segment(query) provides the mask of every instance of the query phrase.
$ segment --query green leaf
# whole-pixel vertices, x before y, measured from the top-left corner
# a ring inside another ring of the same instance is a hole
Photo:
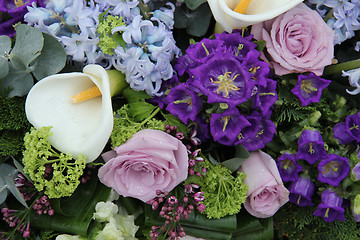
[[[94,193],[98,183],[97,179],[95,176],[91,176],[93,177],[89,181],[84,184],[80,184],[78,187],[70,197],[66,197],[54,199],[51,199],[51,204],[56,212],[63,215],[68,216],[74,216],[83,211],[87,204],[88,204]]]
[[[8,36],[4,35],[1,35],[0,38],[0,75],[0,79],[4,78],[8,74],[9,68],[8,59],[7,55],[9,54],[11,47],[11,40]]]
[[[257,218],[252,216],[245,211],[241,211],[237,216],[238,222],[237,230],[233,233],[233,240],[270,240],[274,239],[274,235],[273,222],[272,218],[260,219]]]
[[[155,110],[156,106],[146,102],[132,102],[128,104],[129,106],[129,111],[132,117],[135,121],[140,122],[144,120],[151,115],[151,113]]]
[[[27,204],[24,199],[23,195],[20,192],[16,186],[12,177],[8,176],[7,175],[4,179],[8,189],[12,194],[24,207],[29,208]]]
[[[124,90],[122,94],[126,99],[129,103],[134,102],[141,101],[145,101],[145,100],[150,98],[150,97],[146,92],[142,91],[135,91],[129,87],[125,89]]]
[[[14,47],[11,52],[9,58],[10,56],[10,61],[18,61],[22,62],[27,68],[33,60],[37,58],[40,54],[44,44],[44,39],[41,31],[35,28],[24,24],[20,24],[15,27],[16,31],[16,39]]]
[[[40,229],[56,231],[64,233],[86,236],[94,213],[96,204],[101,201],[106,201],[108,197],[111,189],[107,187],[100,183],[98,183],[93,195],[88,203],[85,207],[83,211],[77,211],[77,215],[71,217],[62,215],[56,213],[52,216],[46,215],[39,215],[32,211],[30,212],[31,222],[32,226]]]
[[[266,41],[264,40],[260,40],[256,41],[252,41],[257,44],[257,45],[256,49],[260,52],[262,52],[264,49],[266,45]]]
[[[197,8],[202,4],[208,1],[206,0],[185,0],[186,6],[191,10],[193,10]]]
[[[222,166],[229,168],[231,172],[235,172],[241,165],[246,159],[247,158],[233,158],[229,159],[221,163],[221,165],[224,165]]]
[[[249,157],[249,153],[243,145],[239,144],[235,146],[235,154],[234,156],[238,158],[245,158],[245,159]]]
[[[44,46],[39,57],[34,61],[33,68],[32,72],[36,79],[40,80],[50,75],[56,74],[61,71],[64,67],[66,63],[66,53],[64,49],[60,43],[53,36],[43,33],[44,42]]]
[[[0,204],[1,204],[6,200],[8,193],[7,187],[4,180],[2,179],[4,178],[0,178]]]
[[[215,159],[210,153],[208,157],[209,159],[209,161],[213,164],[220,164],[220,162]]]
[[[30,73],[23,71],[14,69],[10,64],[10,69],[9,73],[6,78],[0,80],[0,85],[2,89],[6,89],[10,88],[11,90],[8,95],[9,98],[16,96],[25,96],[30,90],[34,84],[33,78]]]
[[[190,35],[198,37],[203,36],[207,31],[210,24],[210,22],[212,15],[209,5],[206,3],[204,3],[197,8],[193,11],[192,11],[184,5],[180,7],[176,8],[174,16],[175,22],[174,27],[177,28],[186,28],[186,32]]]
[[[165,122],[165,123],[170,125],[171,126],[177,126],[177,131],[179,132],[183,132],[185,136],[187,135],[188,131],[187,126],[180,120],[176,117],[170,114],[163,114],[162,112],[162,114],[166,121]]]

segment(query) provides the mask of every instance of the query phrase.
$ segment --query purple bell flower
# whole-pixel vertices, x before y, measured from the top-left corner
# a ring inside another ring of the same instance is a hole
[[[277,166],[279,170],[280,175],[283,181],[287,182],[290,181],[297,181],[298,179],[298,173],[302,171],[303,168],[296,161],[296,154],[284,153],[278,158],[277,162]]]
[[[324,79],[319,77],[313,73],[308,74],[310,75],[298,75],[298,80],[296,85],[295,88],[291,90],[293,94],[297,96],[301,102],[302,106],[306,106],[310,104],[310,103],[319,102],[319,101],[321,97],[322,90],[323,90],[329,85],[331,81],[327,80]]]
[[[230,146],[237,140],[242,129],[246,127],[251,125],[244,116],[240,115],[239,111],[235,108],[230,108],[225,111],[221,114],[212,113],[210,121],[210,131],[212,135],[214,140],[222,144]]]
[[[195,63],[200,64],[206,63],[207,59],[215,55],[216,51],[225,51],[225,47],[222,47],[223,43],[223,41],[214,39],[215,40],[209,40],[211,39],[204,38],[202,40],[186,50],[186,54],[190,57],[190,59],[194,61]]]
[[[360,142],[360,115],[359,111],[358,113],[351,115],[347,116],[345,120],[346,130],[346,132],[350,134],[357,142]]]
[[[345,157],[341,157],[335,154],[328,154],[326,158],[320,161],[318,165],[318,172],[319,170],[318,180],[324,183],[327,183],[333,186],[338,186],[341,181],[347,176],[350,170],[349,165],[348,159]]]
[[[262,112],[263,115],[265,115],[277,100],[278,98],[276,92],[276,88],[277,82],[273,80],[269,79],[266,79],[266,86],[264,86],[264,87],[260,85],[253,87],[257,89],[255,94],[253,90],[254,95],[251,97],[252,103],[254,108],[259,108]]]
[[[232,54],[225,52],[217,52],[214,56],[208,59],[207,63],[190,70],[191,75],[193,75],[193,80],[188,84],[198,90],[203,94],[207,96],[207,103],[227,103],[231,108],[245,102],[251,97],[252,90],[255,84],[253,81],[250,81],[251,75]]]
[[[354,181],[359,181],[360,179],[360,162],[358,162],[353,168],[351,172],[351,179]],[[360,156],[359,156],[360,154],[358,154],[358,156],[359,158]]]
[[[186,87],[185,83],[183,83],[173,88],[172,88],[166,98],[166,102],[168,102],[166,109],[168,111],[172,114],[176,116],[187,125],[188,119],[194,121],[199,111],[202,106],[202,98],[194,92],[190,90]]]
[[[333,128],[333,137],[337,139],[340,145],[341,144],[348,144],[355,140],[355,138],[346,130],[348,129],[345,123],[346,122],[339,122],[341,123],[337,123]]]
[[[174,69],[176,70],[179,75],[180,76],[182,76],[190,69],[194,68],[199,65],[193,61],[189,56],[188,54],[184,54],[177,59],[175,61]],[[190,47],[194,45],[190,45],[189,49]]]
[[[321,202],[318,206],[317,210],[312,214],[316,216],[322,217],[325,222],[332,222],[336,220],[345,221],[345,214],[344,216],[345,211],[343,207],[342,208],[343,198],[339,197],[335,192],[330,189],[327,189],[321,193]]]
[[[298,148],[297,159],[303,159],[310,163],[311,164],[313,164],[320,159],[325,158],[327,154],[324,147],[324,141],[323,143],[322,137],[319,131],[315,130],[309,130],[307,129],[303,131],[301,136],[298,141]]]
[[[292,182],[289,187],[290,194],[289,195],[289,201],[296,204],[297,205],[302,207],[307,206],[312,206],[315,204],[311,202],[311,199],[314,193],[315,187],[314,183],[312,182],[311,178],[303,176],[300,176],[297,181]]]

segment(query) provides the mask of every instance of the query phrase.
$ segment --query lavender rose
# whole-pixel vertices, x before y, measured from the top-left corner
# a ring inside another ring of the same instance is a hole
[[[121,195],[137,198],[146,202],[156,197],[156,190],[166,191],[170,191],[176,186],[187,178],[188,168],[188,157],[187,150],[183,143],[176,138],[164,132],[156,130],[146,129],[135,134],[124,144],[118,147],[113,150],[102,155],[106,163],[99,169],[98,175],[101,182],[107,186],[112,188]]]
[[[284,186],[275,162],[269,155],[261,151],[256,152],[252,152],[249,157],[241,166],[239,170],[246,174],[247,177],[244,179],[244,183],[248,185],[247,201],[244,204],[245,209],[252,215],[259,218],[265,218],[270,217],[276,213],[279,208],[289,200],[289,191]]]
[[[265,40],[267,51],[270,57],[269,62],[274,69],[277,75],[283,75],[292,73],[312,72],[319,76],[322,75],[324,67],[331,64],[334,52],[333,42],[334,36],[334,32],[330,29],[317,12],[309,8],[305,4],[301,3],[287,12],[275,18],[252,26],[251,32],[257,40]]]

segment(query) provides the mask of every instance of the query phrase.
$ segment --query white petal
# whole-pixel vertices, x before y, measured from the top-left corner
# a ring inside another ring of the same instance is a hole
[[[100,155],[110,136],[113,126],[113,115],[111,101],[109,79],[106,70],[97,65],[87,65],[83,70],[84,73],[68,73],[52,75],[43,79],[34,86],[29,93],[26,100],[25,110],[28,120],[35,128],[39,128],[43,126],[52,126],[53,135],[49,140],[53,147],[62,152],[72,154],[75,158],[80,154],[85,155],[88,163],[94,160]],[[72,96],[96,85],[100,89],[102,96],[81,103],[73,104],[71,101]]]
[[[232,10],[236,7],[240,0],[208,0],[209,5],[216,20],[221,26],[225,31],[230,32],[234,29],[240,29],[244,27],[258,23],[263,21],[271,19],[287,11],[303,1],[304,0],[252,0],[249,5],[244,15]]]

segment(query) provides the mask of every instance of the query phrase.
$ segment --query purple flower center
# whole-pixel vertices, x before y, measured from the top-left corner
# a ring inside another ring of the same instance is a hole
[[[331,175],[335,174],[339,171],[340,163],[338,162],[332,161],[328,163],[323,166],[321,170],[321,173],[324,174],[324,177],[328,176],[326,175]]]
[[[210,78],[211,82],[219,85],[217,91],[216,91],[220,96],[220,92],[221,92],[225,93],[224,97],[228,98],[229,96],[229,92],[232,91],[237,91],[241,89],[233,83],[234,81],[240,74],[237,74],[231,78],[231,76],[232,72],[225,72],[224,75],[218,75],[218,76],[217,80],[213,80],[213,78]]]
[[[16,7],[20,7],[24,5],[24,2],[21,0],[14,0],[14,5],[15,3]]]
[[[314,91],[318,91],[312,84],[312,79],[308,79],[306,80],[302,80],[301,83],[301,88],[304,94],[303,95],[309,94],[313,92]]]
[[[294,165],[294,162],[293,161],[289,159],[284,159],[286,160],[282,160],[281,162],[283,166],[281,167],[285,170],[291,169]]]

